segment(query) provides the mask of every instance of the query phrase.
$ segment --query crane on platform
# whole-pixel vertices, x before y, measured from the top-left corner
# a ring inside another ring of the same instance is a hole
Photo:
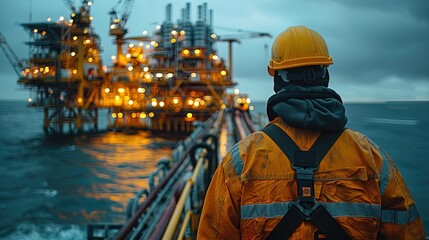
[[[117,51],[117,56],[118,60],[122,53],[122,46],[124,37],[127,33],[125,26],[128,20],[135,0],[119,0],[109,13],[110,15],[110,27],[109,34],[116,37]]]
[[[233,48],[232,50],[233,43],[241,43],[240,40],[245,39],[259,38],[266,37],[272,38],[272,36],[270,33],[262,32],[258,32],[247,30],[239,29],[235,29],[223,27],[216,27],[219,28],[236,31],[239,33],[229,35],[225,35],[217,36],[216,39],[217,41],[226,42],[228,43],[228,60],[229,72],[232,76],[232,69],[233,64],[232,59],[232,54]]]
[[[24,63],[23,61],[19,59],[6,40],[6,39],[2,34],[0,31],[0,46],[7,58],[11,64],[14,70],[18,76],[21,76],[21,72],[24,68]]]
[[[90,24],[91,19],[90,12],[91,7],[93,3],[93,0],[83,0],[79,10],[76,6],[73,0],[63,0],[63,1],[67,7],[72,11],[71,16],[73,20],[73,24],[74,23],[81,27],[88,27]]]

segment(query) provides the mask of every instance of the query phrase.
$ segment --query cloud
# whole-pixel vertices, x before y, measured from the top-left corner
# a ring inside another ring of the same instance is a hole
[[[388,83],[385,79],[399,79],[400,82],[421,85],[429,81],[429,57],[429,46],[426,42],[429,37],[429,1],[415,0],[404,1],[398,0],[361,1],[349,0],[328,0],[324,1],[314,0],[300,1],[284,0],[248,1],[243,0],[231,1],[222,0],[208,2],[208,8],[214,10],[214,24],[217,35],[236,33],[223,30],[217,26],[251,30],[257,32],[267,32],[275,36],[289,26],[296,25],[306,25],[322,34],[327,42],[335,63],[330,69],[333,82],[337,79],[354,87],[344,89],[346,93],[358,86],[368,89],[368,97],[373,98],[377,94],[369,89],[374,86],[382,88]],[[266,72],[266,68],[273,39],[264,38],[252,39],[242,38],[241,43],[233,45],[234,77],[239,83],[240,88],[248,88],[250,95],[259,96],[258,100],[265,100],[267,94],[271,94],[271,81]],[[61,15],[68,16],[69,12],[63,2],[51,0],[37,1],[17,1],[6,4],[0,10],[1,31],[19,57],[28,56],[28,48],[22,43],[29,38],[18,23],[27,21],[29,17],[28,9],[33,8],[32,21],[45,21],[47,17],[57,18]],[[143,30],[150,30],[154,28],[154,23],[161,23],[165,17],[165,5],[172,1],[164,0],[156,1],[136,1],[128,22],[129,36],[140,35]],[[118,2],[114,0],[96,1],[92,8],[95,29],[101,38],[105,65],[110,63],[110,56],[116,52],[112,39],[108,34],[108,11]],[[186,0],[173,1],[173,19],[180,19],[180,9],[186,6]],[[0,73],[14,72],[6,61],[3,53],[0,53]],[[197,18],[197,6],[205,1],[191,1],[192,12],[191,16],[194,23]],[[226,60],[228,56],[226,43],[218,43],[219,54]],[[262,94],[254,89],[268,88],[268,92]],[[11,90],[1,96],[13,96],[14,89]],[[397,93],[399,98],[403,100],[403,95]],[[338,85],[341,92],[343,85]],[[417,95],[422,93],[415,91]]]

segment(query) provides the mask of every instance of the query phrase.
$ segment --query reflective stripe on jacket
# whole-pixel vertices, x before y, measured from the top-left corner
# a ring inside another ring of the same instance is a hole
[[[314,176],[315,197],[318,202],[324,204],[333,217],[338,221],[352,239],[425,239],[423,225],[410,193],[394,163],[384,151],[362,134],[346,129],[322,161]],[[198,239],[265,239],[288,210],[288,206],[296,200],[298,196],[294,172],[288,159],[268,135],[260,131],[252,134],[234,146],[219,166],[209,187],[205,200],[198,232]],[[277,117],[271,124],[279,125],[304,152],[310,148],[321,132],[294,128],[286,125]],[[318,229],[310,223],[304,221],[289,239],[314,239],[314,234]]]

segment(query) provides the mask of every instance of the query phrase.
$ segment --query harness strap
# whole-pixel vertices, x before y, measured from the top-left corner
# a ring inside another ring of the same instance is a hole
[[[298,201],[289,208],[287,212],[269,235],[267,239],[284,239],[292,234],[304,220],[309,221],[316,225],[323,233],[331,239],[350,239],[343,229],[335,220],[322,204],[317,204],[314,195],[314,171],[317,171],[319,164],[344,130],[332,132],[323,132],[318,138],[312,146],[309,151],[302,151],[290,137],[280,128],[274,124],[270,124],[262,130],[275,142],[292,163],[292,167],[295,169],[299,196]]]

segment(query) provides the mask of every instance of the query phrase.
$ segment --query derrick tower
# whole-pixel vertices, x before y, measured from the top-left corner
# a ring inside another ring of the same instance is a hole
[[[83,131],[97,131],[97,112],[99,101],[99,89],[103,82],[104,76],[100,54],[99,38],[94,32],[91,26],[92,17],[90,15],[91,1],[85,0],[78,9],[69,1],[72,12],[70,21],[61,16],[57,22],[49,18],[46,22],[26,23],[22,25],[31,36],[31,40],[27,43],[30,48],[30,58],[27,66],[23,71],[18,83],[30,90],[30,105],[44,110],[44,122],[43,127],[46,133],[53,134],[76,133]]]

